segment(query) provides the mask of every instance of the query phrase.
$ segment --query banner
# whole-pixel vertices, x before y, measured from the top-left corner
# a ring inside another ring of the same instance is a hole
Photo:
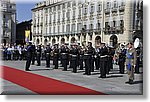
[[[30,40],[30,30],[26,30],[25,33],[25,41],[27,44]]]

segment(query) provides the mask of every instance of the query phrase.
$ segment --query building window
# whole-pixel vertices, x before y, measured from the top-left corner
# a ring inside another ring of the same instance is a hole
[[[49,21],[51,25],[51,20],[52,16],[51,18],[52,15],[48,16],[50,17],[49,20]]]
[[[125,4],[124,0],[121,0],[121,6],[125,6]]]
[[[118,1],[114,1],[114,8],[117,8],[118,7],[117,2]]]
[[[51,35],[51,27],[49,27],[49,32]]]
[[[89,29],[91,29],[92,31],[93,27],[93,23],[92,25],[91,23]]]
[[[61,9],[65,9],[65,2],[62,7],[64,7]]]
[[[49,12],[52,12],[52,10],[53,9],[49,8]]]
[[[58,33],[60,33],[60,26],[58,26]]]
[[[60,21],[60,11],[58,14],[58,21]]]
[[[84,42],[86,39],[86,35],[84,35]]]
[[[87,29],[87,25],[84,25],[84,29],[86,30]]]
[[[53,28],[53,32],[55,35],[55,25]]]
[[[92,35],[90,35],[90,39],[88,40],[92,40]]]
[[[100,23],[97,24],[97,29],[99,30],[101,27]]]
[[[71,5],[70,1],[69,3],[68,1],[67,7],[70,7]]]
[[[106,9],[109,9],[110,7],[110,2],[107,2]]]
[[[78,32],[82,30],[82,25],[83,24],[79,23],[77,25],[77,30]]]
[[[53,9],[53,11],[56,11],[56,6],[54,6]]]
[[[113,21],[113,27],[116,27],[116,21]]]
[[[75,19],[75,10],[73,10],[73,19]]]
[[[48,16],[45,16],[45,24],[47,25],[48,20]]]
[[[72,32],[75,32],[75,24],[72,24]]]
[[[122,20],[120,20],[120,26],[123,27],[124,27],[124,21]]]
[[[67,12],[66,13],[67,20],[71,19],[70,18],[70,12],[69,11]]]
[[[69,33],[70,31],[70,24],[66,25],[66,32]]]
[[[62,31],[64,34],[64,29],[65,29],[63,24],[62,27]]]
[[[101,12],[102,10],[102,5],[100,4],[98,4],[98,11],[96,12]]]
[[[58,10],[60,10],[60,5],[58,5]]]
[[[109,22],[105,22],[105,28],[108,29],[110,28]]]
[[[54,12],[54,23],[56,20],[56,14]]]
[[[92,4],[91,7],[91,13],[94,13],[94,4]]]
[[[48,13],[48,9],[46,7],[45,12],[46,13]]]
[[[72,6],[76,6],[76,1],[74,0],[72,4]]]

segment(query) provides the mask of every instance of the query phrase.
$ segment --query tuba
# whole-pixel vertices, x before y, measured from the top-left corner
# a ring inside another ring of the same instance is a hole
[[[134,47],[135,49],[139,47],[140,42],[139,38],[136,38],[134,42]]]

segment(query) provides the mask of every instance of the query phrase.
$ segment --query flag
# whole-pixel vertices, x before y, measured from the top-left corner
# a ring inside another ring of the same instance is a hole
[[[26,30],[25,33],[25,41],[27,44],[30,40],[30,30]]]

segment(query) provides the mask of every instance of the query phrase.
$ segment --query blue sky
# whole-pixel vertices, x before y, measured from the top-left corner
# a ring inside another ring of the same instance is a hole
[[[17,14],[17,19],[19,23],[23,21],[24,21],[32,19],[32,13],[31,9],[35,6],[36,3],[40,1],[45,1],[43,0],[29,0],[31,1],[27,0],[23,1],[24,0],[16,0],[16,6],[17,12],[16,10]]]

